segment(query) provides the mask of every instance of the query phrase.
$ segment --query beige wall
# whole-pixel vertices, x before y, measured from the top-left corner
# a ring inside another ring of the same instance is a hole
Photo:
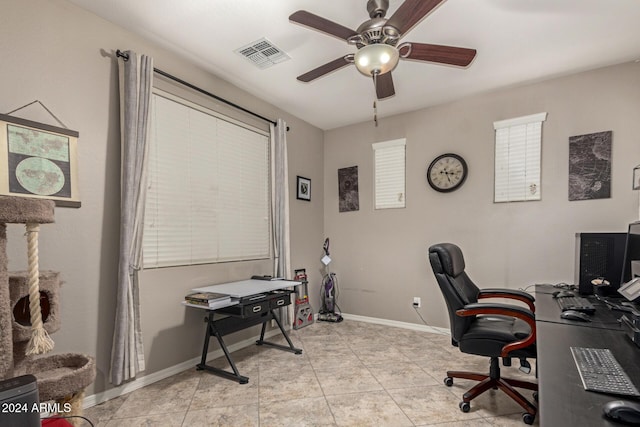
[[[445,105],[382,119],[377,127],[368,122],[325,132],[325,234],[331,238],[333,269],[339,277],[341,309],[348,313],[408,322],[421,323],[411,305],[413,295],[422,297],[421,314],[434,326],[448,327],[444,303],[428,263],[427,249],[430,244],[447,241],[459,244],[465,254],[468,272],[480,287],[503,287],[520,288],[536,283],[573,282],[574,254],[574,233],[583,231],[625,231],[628,223],[638,219],[638,192],[630,190],[632,169],[640,162],[640,63],[630,63],[516,88],[481,95]],[[493,204],[493,121],[547,111],[549,116],[543,126],[542,201],[501,204]],[[568,137],[606,130],[613,130],[612,195],[610,199],[568,202]],[[372,207],[372,142],[407,138],[406,185],[406,209],[374,211]],[[454,152],[464,156],[469,166],[469,178],[459,190],[449,194],[436,193],[426,183],[426,168],[434,157],[445,152]],[[355,165],[359,168],[360,211],[339,214],[337,169]],[[384,111],[384,100],[378,108]]]
[[[62,0],[9,0],[3,2],[0,16],[2,65],[0,69],[0,111],[4,113],[37,99],[41,101],[69,127],[79,132],[79,162],[82,209],[60,208],[56,209],[56,224],[42,227],[40,243],[40,268],[60,271],[65,282],[62,294],[62,329],[52,336],[56,343],[55,352],[82,352],[96,356],[98,372],[95,384],[88,391],[88,395],[110,389],[108,377],[114,314],[119,222],[119,126],[116,49],[130,49],[153,56],[157,67],[264,116],[285,119],[291,129],[288,134],[290,169],[292,248],[292,268],[307,267],[313,282],[319,283],[321,277],[316,267],[323,238],[323,131],[215,77],[180,57]],[[141,285],[142,323],[149,374],[200,355],[204,326],[201,313],[183,308],[179,303],[186,291],[199,285],[244,279],[253,273],[270,273],[270,262],[246,262],[184,268],[170,268],[144,272]],[[9,250],[10,270],[24,269],[26,265],[26,245],[21,226],[9,226]],[[295,200],[295,174],[312,178],[314,186],[311,203]],[[41,108],[33,106],[15,115],[46,123],[57,124]],[[243,337],[239,334],[231,337],[231,343]]]

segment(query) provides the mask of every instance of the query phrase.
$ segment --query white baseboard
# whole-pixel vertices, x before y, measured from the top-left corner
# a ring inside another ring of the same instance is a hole
[[[143,376],[125,384],[105,391],[88,396],[83,401],[83,407],[88,408],[144,387],[194,367],[200,362],[201,357],[196,357],[189,360],[162,370]],[[345,319],[389,326],[444,335],[451,335],[448,329],[417,324],[350,314],[341,314]],[[228,346],[228,351],[233,352],[254,344],[258,336],[246,339]],[[210,360],[223,356],[223,350],[219,349],[208,353],[207,359]],[[280,334],[278,328],[265,332],[265,339]],[[317,312],[315,315],[317,320]]]
[[[383,325],[401,328],[444,335],[450,335],[450,330],[445,328],[436,327],[392,320],[376,318],[364,316],[342,313],[342,315],[345,319],[363,322]]]

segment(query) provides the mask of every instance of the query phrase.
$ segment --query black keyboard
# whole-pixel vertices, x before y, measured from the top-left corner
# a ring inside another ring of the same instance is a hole
[[[565,297],[557,298],[557,301],[562,311],[570,310],[574,310],[590,314],[594,313],[596,310],[592,303],[588,299],[581,297],[572,296],[570,297]]]
[[[571,351],[585,390],[621,395],[640,397],[640,393],[613,355],[609,349],[576,347],[570,347]]]

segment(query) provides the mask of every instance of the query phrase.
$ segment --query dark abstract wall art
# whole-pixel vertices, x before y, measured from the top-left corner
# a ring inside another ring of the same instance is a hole
[[[612,130],[583,135],[569,137],[569,201],[611,198],[611,174]]]
[[[343,212],[358,211],[359,209],[358,172],[358,166],[351,166],[353,167],[342,168],[338,170],[339,198],[339,212]]]

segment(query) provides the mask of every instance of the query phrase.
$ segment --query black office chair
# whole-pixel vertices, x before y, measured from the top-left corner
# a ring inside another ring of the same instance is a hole
[[[459,378],[480,381],[475,386],[464,394],[459,406],[464,413],[470,411],[470,401],[489,389],[499,388],[526,410],[522,420],[528,424],[532,424],[538,409],[513,387],[535,390],[534,397],[537,401],[537,384],[529,382],[501,377],[499,359],[503,358],[504,365],[509,367],[511,358],[518,358],[525,369],[530,366],[526,359],[536,357],[535,339],[536,339],[534,298],[529,294],[520,290],[504,289],[479,289],[465,273],[465,263],[460,247],[450,243],[441,243],[429,247],[429,260],[448,308],[452,341],[463,353],[485,356],[490,358],[490,371],[489,375],[462,371],[448,371],[444,381],[447,386],[453,386],[453,378]],[[486,298],[505,298],[518,300],[527,304],[529,308],[501,303],[479,303],[478,300]]]

